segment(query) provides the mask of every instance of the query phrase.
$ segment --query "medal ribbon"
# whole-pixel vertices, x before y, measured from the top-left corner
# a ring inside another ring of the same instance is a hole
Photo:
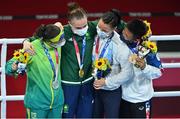
[[[113,36],[114,36],[114,32],[111,37],[107,40],[99,56],[99,58],[102,58],[104,55],[106,50],[110,43]],[[96,59],[97,59],[99,52],[99,46],[100,42],[99,44],[100,40],[98,36],[97,38],[95,51],[96,53]]]
[[[82,69],[84,64],[84,59],[86,44],[86,38],[84,35],[83,39],[82,48],[82,55],[80,58],[80,54],[78,45],[74,37],[73,36],[73,41],[76,53],[76,55],[80,69]]]
[[[48,58],[49,61],[51,65],[52,71],[53,69],[54,77],[53,76],[54,80],[57,79],[56,77],[58,73],[58,65],[59,61],[58,57],[58,53],[57,49],[55,49],[56,61],[56,68],[55,68],[51,55],[50,57],[50,53],[47,51],[49,51],[43,42],[41,42],[42,45],[44,49],[45,53]]]

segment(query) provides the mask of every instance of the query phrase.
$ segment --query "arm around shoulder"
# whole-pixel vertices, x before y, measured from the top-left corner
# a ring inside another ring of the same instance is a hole
[[[110,77],[107,77],[105,82],[107,87],[111,88],[116,87],[118,87],[127,81],[132,79],[134,75],[133,64],[128,61],[130,60],[128,60],[131,53],[129,49],[127,48],[129,47],[124,46],[120,48],[119,47],[119,51],[117,51],[117,59],[119,63],[121,70],[119,73]]]

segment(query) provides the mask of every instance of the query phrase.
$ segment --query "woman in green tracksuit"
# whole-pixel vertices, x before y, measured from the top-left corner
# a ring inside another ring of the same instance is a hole
[[[63,117],[66,118],[71,118],[75,117],[80,118],[92,118],[93,106],[94,99],[93,97],[94,93],[93,88],[93,83],[94,81],[92,77],[92,53],[94,42],[95,36],[97,35],[96,28],[98,21],[90,22],[87,21],[87,16],[84,10],[76,4],[72,4],[70,5],[69,6],[69,11],[68,15],[69,25],[64,26],[64,28],[66,43],[62,48],[62,58],[61,62],[62,62],[61,68],[62,80],[62,84],[65,97],[65,101],[63,113]],[[124,25],[120,26],[121,27]]]
[[[41,39],[35,40],[32,43],[33,46],[36,53],[35,55],[31,56],[28,60],[26,68],[27,68],[27,80],[26,91],[24,100],[24,104],[27,110],[27,118],[61,118],[62,111],[64,102],[64,98],[63,91],[61,85],[60,65],[61,51],[61,47],[64,35],[63,30],[58,27],[57,26],[52,24],[47,24],[49,25],[44,25],[40,26],[36,34]],[[6,73],[10,75],[13,75],[17,73],[18,66],[15,58],[12,58],[7,62],[6,67]]]

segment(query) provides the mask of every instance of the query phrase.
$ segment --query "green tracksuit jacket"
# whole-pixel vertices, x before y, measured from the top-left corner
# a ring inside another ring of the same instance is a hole
[[[82,37],[77,35],[73,33],[70,26],[68,25],[64,26],[64,30],[66,42],[64,46],[62,48],[62,57],[61,62],[62,62],[61,66],[62,82],[68,84],[80,84],[82,80],[83,83],[90,81],[88,80],[92,80],[91,76],[92,68],[92,51],[94,40],[96,33],[96,28],[97,22],[88,22],[88,30],[86,34],[86,44],[84,60],[84,67],[83,65],[84,74],[85,74],[83,78],[80,78],[79,75],[79,66],[74,45],[72,39],[73,36],[77,42],[79,49],[81,57],[82,55],[82,41],[83,43]]]
[[[26,108],[38,109],[42,109],[43,110],[55,108],[61,105],[63,105],[64,101],[63,91],[62,90],[61,83],[58,89],[53,89],[52,86],[53,75],[54,75],[49,61],[41,44],[41,40],[34,40],[32,43],[34,47],[36,54],[33,56],[31,58],[28,64],[27,65],[27,80],[26,91],[25,95],[24,102]],[[9,60],[6,65],[6,73],[10,75],[12,75],[16,72],[13,72],[11,67],[12,63],[16,60],[13,58]],[[56,64],[56,58],[54,48],[52,48],[48,47],[49,52],[53,60],[54,64]],[[58,58],[60,63],[61,53],[61,48],[58,49],[59,58]],[[60,83],[61,81],[61,78],[60,71],[59,69],[58,80]]]

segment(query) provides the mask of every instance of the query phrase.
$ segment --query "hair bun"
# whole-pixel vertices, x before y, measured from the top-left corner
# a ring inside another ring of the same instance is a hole
[[[80,8],[79,4],[75,2],[70,2],[67,4],[68,8],[69,12],[70,12],[76,9]]]
[[[111,12],[120,19],[121,19],[121,15],[120,11],[116,9],[112,9]]]

